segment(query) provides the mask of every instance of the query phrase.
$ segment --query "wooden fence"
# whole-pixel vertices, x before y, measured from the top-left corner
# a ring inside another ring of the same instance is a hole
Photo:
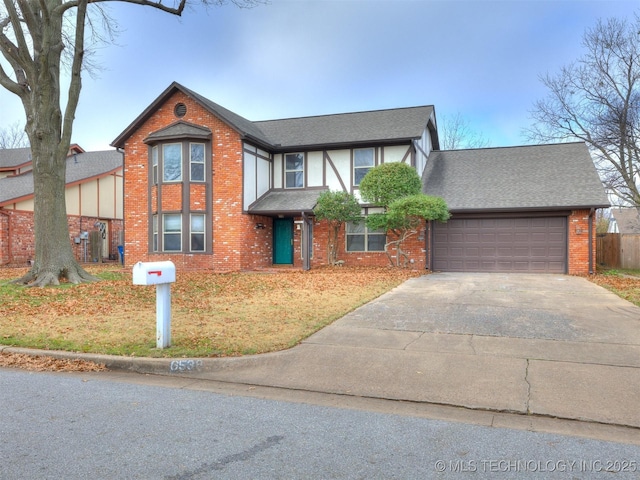
[[[600,234],[597,236],[596,251],[597,264],[611,268],[634,269],[640,269],[640,235],[636,234],[625,234],[609,233],[607,234]]]

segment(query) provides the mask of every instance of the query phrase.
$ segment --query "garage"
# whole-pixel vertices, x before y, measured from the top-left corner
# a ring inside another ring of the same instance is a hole
[[[435,223],[432,227],[432,270],[437,271],[466,272],[502,272],[567,273],[567,216],[533,216],[524,217],[452,218],[445,224]]]

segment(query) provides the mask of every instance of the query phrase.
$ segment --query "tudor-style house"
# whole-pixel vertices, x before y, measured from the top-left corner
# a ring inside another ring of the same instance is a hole
[[[595,259],[593,209],[609,205],[584,144],[568,149],[558,146],[524,147],[520,150],[496,149],[469,150],[461,156],[439,150],[434,107],[425,106],[266,121],[250,121],[174,82],[111,143],[124,152],[125,259],[129,266],[138,261],[172,260],[179,269],[210,269],[214,271],[252,270],[281,264],[307,268],[326,263],[327,225],[314,219],[313,210],[319,195],[326,189],[346,191],[358,196],[360,181],[373,166],[388,162],[406,162],[422,174],[425,193],[451,198],[454,229],[447,230],[427,223],[404,246],[415,268],[486,271],[532,271],[588,274]],[[348,225],[341,232],[339,257],[349,265],[385,265],[389,262],[384,252],[385,232],[370,231],[361,223]],[[377,209],[375,205],[362,204],[363,217]],[[551,173],[559,161],[568,165]],[[541,189],[541,175],[551,184]],[[561,196],[547,193],[561,186]],[[496,203],[491,200],[495,187],[504,190],[496,193]],[[486,175],[500,177],[500,185]],[[499,162],[491,168],[491,155]],[[533,165],[542,152],[542,163]]]

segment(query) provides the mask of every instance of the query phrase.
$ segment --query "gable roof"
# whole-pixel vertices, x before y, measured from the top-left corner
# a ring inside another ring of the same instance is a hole
[[[123,155],[119,152],[115,150],[110,150],[106,151],[88,152],[73,155],[67,158],[66,165],[66,184],[68,185],[82,182],[94,178],[106,175],[116,171],[122,167],[123,163]],[[20,175],[7,177],[0,179],[0,206],[14,202],[18,200],[30,197],[34,194],[33,179],[33,171]]]
[[[466,212],[480,211],[545,210],[576,208],[602,208],[610,205],[585,143],[564,143],[560,144],[444,151],[433,151],[429,157],[423,176],[423,193],[443,197],[451,211]]]
[[[174,81],[166,90],[113,141],[111,145],[118,148],[124,148],[125,141],[174,93],[180,91],[192,99],[233,128],[244,138],[270,150],[280,150],[296,148],[308,148],[320,146],[334,146],[372,143],[386,141],[397,142],[420,138],[430,124],[434,110],[433,106],[414,107],[296,118],[262,121],[251,121],[229,110]]]
[[[610,210],[613,216],[617,225],[617,229],[620,234],[640,234],[640,216],[636,208],[617,208]]]

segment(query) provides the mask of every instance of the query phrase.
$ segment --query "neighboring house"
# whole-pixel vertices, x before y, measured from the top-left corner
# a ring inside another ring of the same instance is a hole
[[[126,260],[129,265],[139,261],[172,260],[179,269],[246,270],[281,265],[309,267],[326,263],[327,224],[315,221],[312,211],[321,192],[328,188],[359,194],[358,184],[369,169],[384,162],[407,162],[423,176],[425,193],[445,197],[454,215],[449,224],[425,225],[405,246],[415,268],[475,271],[538,271],[583,274],[590,271],[595,258],[594,209],[609,206],[585,144],[572,144],[440,152],[433,106],[427,106],[255,122],[246,119],[174,82],[111,143],[124,151]],[[349,226],[341,232],[339,257],[349,265],[386,265],[389,261],[383,252],[385,232],[368,231],[363,223]],[[379,210],[375,205],[363,204],[363,216]],[[479,260],[467,261],[472,254]]]
[[[630,234],[636,235],[640,234],[640,216],[636,208],[625,207],[611,208],[612,217],[610,220],[609,233]]]
[[[115,150],[92,152],[86,152],[77,145],[72,145],[67,159],[65,197],[71,241],[78,261],[94,261],[90,254],[88,242],[89,232],[99,231],[103,239],[101,257],[117,259],[119,242],[123,224],[123,197],[122,154]],[[0,150],[0,265],[10,264],[17,265],[25,264],[34,259],[35,252],[34,225],[34,189],[30,148]]]

